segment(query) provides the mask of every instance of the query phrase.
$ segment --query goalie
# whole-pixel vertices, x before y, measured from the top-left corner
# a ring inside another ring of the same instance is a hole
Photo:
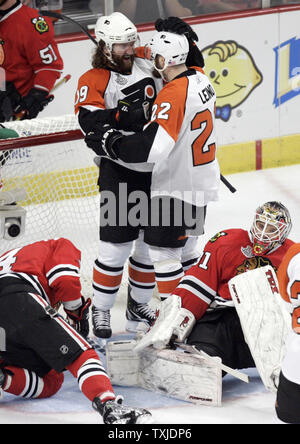
[[[254,359],[244,336],[239,317],[233,303],[228,284],[231,279],[242,273],[268,265],[277,270],[285,254],[293,242],[287,238],[292,226],[289,210],[279,202],[274,201],[265,203],[257,208],[252,226],[249,232],[242,229],[232,229],[221,231],[209,240],[197,265],[193,266],[185,275],[171,296],[161,304],[161,310],[154,326],[138,343],[135,349],[139,352],[152,344],[155,348],[162,349],[167,347],[173,336],[177,337],[178,343],[184,341],[211,356],[216,356],[222,359],[223,364],[234,369],[241,369],[255,367]]]

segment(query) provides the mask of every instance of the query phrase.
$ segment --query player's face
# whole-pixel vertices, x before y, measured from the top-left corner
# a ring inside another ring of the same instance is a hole
[[[127,73],[131,72],[135,56],[135,42],[129,42],[131,43],[118,44],[114,44],[113,47],[112,53],[112,57],[114,61],[118,66],[121,72]]]

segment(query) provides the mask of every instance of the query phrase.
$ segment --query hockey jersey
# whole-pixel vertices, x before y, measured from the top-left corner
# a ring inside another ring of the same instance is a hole
[[[210,201],[217,200],[220,181],[220,171],[216,155],[217,145],[215,129],[215,110],[216,94],[208,78],[201,68],[194,67],[186,73],[165,85],[158,95],[152,109],[151,123],[156,122],[159,126],[147,160],[154,163],[151,190],[152,196],[166,194],[172,196],[174,192],[179,193],[183,201],[202,207]]]
[[[0,65],[5,71],[5,81],[12,82],[22,96],[26,96],[30,89],[34,87],[50,92],[54,85],[56,80],[60,77],[63,66],[63,61],[59,53],[57,45],[54,39],[54,32],[52,23],[45,18],[40,16],[37,10],[17,2],[16,6],[3,16],[0,16]]]
[[[201,318],[208,308],[215,308],[219,306],[229,305],[233,306],[233,304],[228,286],[228,281],[232,278],[241,273],[267,265],[271,265],[277,271],[284,256],[288,250],[294,243],[288,239],[279,247],[264,256],[254,256],[252,249],[252,243],[246,230],[240,229],[229,229],[218,233],[212,238],[206,244],[199,262],[187,272],[173,293],[181,297],[183,307],[191,311],[197,319]]]
[[[119,139],[114,146],[117,157],[126,162],[142,159],[153,165],[151,191],[151,196],[171,196],[202,208],[210,201],[217,200],[220,181],[220,169],[216,158],[215,109],[215,103],[216,97],[214,89],[201,68],[192,67],[171,81],[159,92],[152,108],[151,120],[144,128],[143,132]]]
[[[80,269],[81,253],[68,239],[60,238],[55,240],[41,241],[30,244],[24,247],[11,250],[3,254],[0,258],[0,284],[3,277],[12,276],[25,280],[35,288],[36,292],[44,298],[52,307],[56,307],[60,302],[69,310],[75,310],[81,306],[81,294]]]
[[[292,326],[294,331],[298,334],[300,334],[300,244],[298,243],[291,246],[287,252],[280,266],[277,274],[281,296],[287,303],[291,304],[292,318]]]
[[[80,108],[83,107],[90,111],[95,111],[116,108],[119,100],[130,95],[132,99],[137,98],[144,100],[150,99],[153,100],[162,86],[162,80],[153,78],[152,73],[152,66],[148,61],[136,56],[133,66],[131,75],[124,75],[108,69],[96,68],[89,70],[80,77],[75,99],[75,113],[78,114]],[[127,168],[143,172],[150,172],[153,166],[146,163],[125,163],[120,160],[116,160],[116,162]]]

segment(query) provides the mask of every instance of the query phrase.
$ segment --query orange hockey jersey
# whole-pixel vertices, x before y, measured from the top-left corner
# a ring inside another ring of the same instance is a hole
[[[279,283],[280,292],[283,299],[287,302],[291,304],[292,318],[292,326],[294,331],[298,334],[300,334],[300,244],[298,243],[290,247],[285,256],[280,266],[277,274]]]

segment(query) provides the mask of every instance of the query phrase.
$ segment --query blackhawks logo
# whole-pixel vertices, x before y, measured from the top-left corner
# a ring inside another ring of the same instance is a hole
[[[32,22],[36,30],[37,31],[41,34],[49,31],[49,26],[44,17],[37,17],[39,18],[34,18],[33,17]]]
[[[237,267],[237,274],[240,274],[250,270],[253,270],[267,265],[271,265],[274,269],[276,271],[277,271],[276,267],[273,265],[269,258],[256,256],[255,257],[249,258],[245,260],[242,264]]]

